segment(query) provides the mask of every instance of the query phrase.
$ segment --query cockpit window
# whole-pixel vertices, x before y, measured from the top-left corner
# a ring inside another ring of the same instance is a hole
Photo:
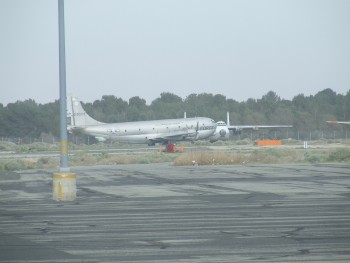
[[[216,123],[218,124],[216,125],[221,126],[226,126],[226,123],[222,121],[220,121]]]

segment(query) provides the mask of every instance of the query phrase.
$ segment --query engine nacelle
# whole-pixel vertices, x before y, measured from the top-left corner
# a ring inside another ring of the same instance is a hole
[[[217,124],[216,130],[213,135],[209,138],[209,141],[213,143],[219,140],[228,140],[229,138],[229,131],[227,126],[225,122],[221,121],[220,120]]]

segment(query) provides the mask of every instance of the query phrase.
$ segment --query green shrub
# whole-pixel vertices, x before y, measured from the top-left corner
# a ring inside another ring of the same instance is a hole
[[[49,163],[50,159],[49,157],[42,157],[38,159],[37,163],[40,165],[44,165]]]
[[[315,155],[311,155],[307,153],[305,153],[305,160],[308,162],[313,163],[317,163],[321,161],[321,158],[320,157]]]
[[[99,153],[97,156],[97,158],[99,161],[102,160],[110,158],[110,154],[106,152],[101,152],[103,153]]]
[[[350,151],[349,149],[341,148],[342,149],[337,149],[330,153],[328,157],[328,161],[337,162],[341,162],[350,161]]]
[[[0,151],[14,151],[16,149],[17,145],[14,143],[5,141],[1,141],[0,144]]]
[[[10,160],[6,162],[5,162],[4,166],[4,170],[10,171],[21,170],[26,169],[27,167],[24,161],[22,160]]]

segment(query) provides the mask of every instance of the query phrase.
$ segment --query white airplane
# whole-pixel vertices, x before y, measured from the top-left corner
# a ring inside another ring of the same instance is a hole
[[[88,115],[83,108],[80,102],[77,98],[72,97],[68,98],[67,125],[67,130],[71,132],[78,131],[88,135],[94,136],[99,141],[103,141],[110,139],[121,142],[130,143],[138,143],[142,144],[155,145],[155,143],[168,144],[173,144],[178,141],[193,141],[208,139],[215,133],[217,125],[215,121],[209,118],[202,117],[192,118],[172,119],[144,121],[117,123],[105,123],[97,121]]]
[[[344,121],[339,121],[341,122],[337,121],[326,121],[327,123],[334,124],[350,124],[350,122]]]

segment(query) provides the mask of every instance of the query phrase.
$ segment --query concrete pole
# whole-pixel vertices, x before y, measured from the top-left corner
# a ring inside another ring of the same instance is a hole
[[[58,14],[59,36],[59,66],[60,100],[60,168],[59,172],[53,174],[53,199],[57,201],[71,201],[76,199],[76,176],[74,173],[70,173],[70,170],[68,164],[68,147],[67,124],[67,113],[66,90],[66,73],[65,50],[65,39],[64,16],[64,0],[58,0]]]

